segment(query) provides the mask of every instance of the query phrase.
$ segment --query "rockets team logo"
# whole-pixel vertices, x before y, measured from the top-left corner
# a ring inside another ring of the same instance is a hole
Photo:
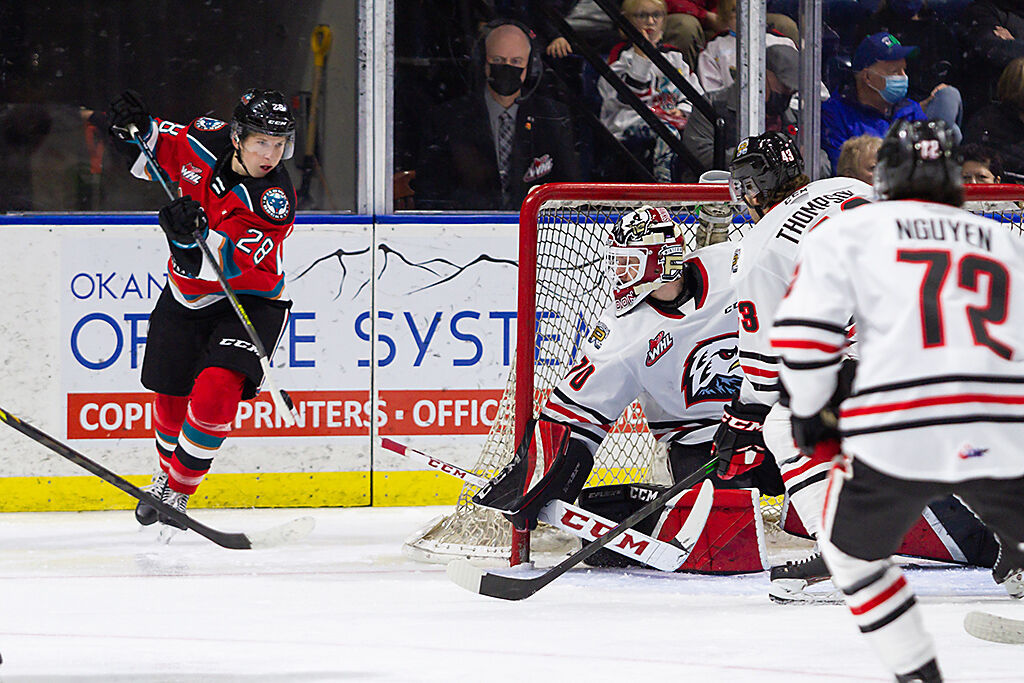
[[[687,407],[705,401],[730,401],[739,389],[743,377],[738,355],[738,334],[734,332],[713,337],[698,343],[687,357],[683,368],[681,389]]]
[[[267,190],[262,194],[260,202],[263,210],[270,218],[280,221],[286,218],[289,212],[290,206],[288,199],[284,191],[279,188],[275,187]]]
[[[216,119],[205,117],[197,119],[194,123],[194,127],[198,130],[203,131],[214,131],[222,128],[227,124],[224,122]]]

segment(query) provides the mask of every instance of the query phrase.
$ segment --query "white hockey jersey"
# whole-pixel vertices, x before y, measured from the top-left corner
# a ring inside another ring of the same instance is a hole
[[[682,306],[678,316],[661,312],[646,300],[618,319],[609,308],[593,328],[573,366],[552,393],[542,412],[543,418],[568,425],[593,454],[629,403],[639,397],[653,435],[660,441],[690,444],[710,442],[720,421],[724,405],[737,393],[741,377],[737,355],[737,334],[733,292],[729,282],[732,245],[718,243],[689,254],[686,261],[694,266],[702,284],[701,292]]]
[[[778,399],[778,357],[772,349],[769,337],[776,310],[791,280],[801,238],[812,227],[846,209],[865,203],[873,194],[871,186],[853,178],[837,177],[812,182],[769,211],[740,241],[734,258],[732,281],[736,294],[739,319],[739,341],[740,357],[745,377],[739,399],[744,403],[774,404]]]
[[[844,451],[883,472],[901,478],[948,481],[982,477],[1016,477],[1024,475],[1024,283],[1024,240],[1002,224],[957,208],[918,201],[890,201],[862,207],[820,226],[804,239],[793,285],[780,307],[772,334],[773,346],[785,360],[781,376],[790,394],[793,413],[807,417],[823,407],[833,391],[846,320],[855,317],[860,358],[852,396],[842,403],[840,417]]]

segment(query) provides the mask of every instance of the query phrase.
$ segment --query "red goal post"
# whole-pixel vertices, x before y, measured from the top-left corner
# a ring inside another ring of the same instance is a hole
[[[753,223],[744,208],[730,204],[729,188],[723,184],[624,184],[562,183],[538,186],[526,197],[520,212],[516,350],[515,361],[491,431],[474,471],[484,477],[493,476],[512,456],[551,389],[563,374],[596,316],[611,299],[603,273],[603,254],[608,232],[620,212],[646,204],[667,208],[684,231],[689,249],[697,248],[698,223],[695,212],[697,205],[732,206],[737,213],[728,229],[729,240],[739,239]],[[404,552],[417,560],[444,562],[463,556],[513,565],[529,560],[531,544],[538,545],[538,535],[516,533],[500,515],[472,504],[471,497],[477,488],[466,484],[454,512],[417,531],[406,541]],[[599,451],[589,485],[656,480],[655,464],[660,448],[651,437],[638,403],[626,410]],[[1021,205],[1024,201],[1024,185],[967,185],[967,208],[1007,223],[1021,235]],[[540,445],[528,449],[529,465],[536,481],[547,465]]]

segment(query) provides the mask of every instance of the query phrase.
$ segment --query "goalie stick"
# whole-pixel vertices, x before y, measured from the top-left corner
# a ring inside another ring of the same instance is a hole
[[[194,230],[193,235],[196,244],[202,252],[204,258],[211,267],[226,296],[246,331],[256,350],[264,379],[276,410],[283,420],[286,426],[291,427],[297,423],[293,408],[293,403],[289,395],[279,388],[272,378],[268,356],[258,335],[245,310],[201,234],[199,230]],[[150,150],[143,141],[137,128],[133,124],[129,124],[128,131],[146,158],[152,174],[156,176],[171,202],[176,199],[165,179],[164,174]]]
[[[713,486],[709,480],[704,480],[687,518],[675,539],[682,547],[670,544],[640,533],[630,527],[647,515],[632,515],[627,519],[637,518],[624,527],[601,517],[569,503],[559,500],[550,501],[540,512],[539,520],[563,530],[591,543],[568,559],[575,557],[595,545],[602,548],[612,539],[601,540],[611,530],[621,529],[613,536],[624,535],[623,541],[610,546],[611,550],[664,571],[675,571],[685,563],[702,532],[713,503]],[[384,437],[381,441],[383,447],[396,453],[417,459],[433,468],[477,486],[485,485],[487,479]],[[688,486],[677,486],[672,496],[660,495],[661,505],[650,509],[649,514],[668,504],[675,495],[681,495]],[[464,562],[473,570],[481,571],[462,559],[449,564],[448,572],[453,581],[474,592],[484,592],[465,585],[452,574],[452,565]],[[596,550],[582,556],[558,574],[590,556]],[[557,577],[557,574],[528,594],[515,599],[522,599]],[[699,477],[689,477],[694,484]],[[706,468],[702,468],[697,474],[703,474]]]
[[[993,642],[1009,644],[1024,644],[1024,620],[1019,620],[1003,617],[988,613],[976,611],[972,611],[965,615],[964,628],[969,634],[977,638]]]
[[[165,503],[67,445],[8,412],[0,406],[0,420],[61,456],[74,463],[156,510],[163,516],[171,519],[222,547],[230,549],[254,549],[270,547],[298,540],[311,532],[315,524],[313,517],[302,517],[278,526],[256,533],[224,532],[208,527]]]
[[[675,572],[686,562],[693,548],[693,544],[678,546],[655,538],[633,529],[624,531],[622,541],[610,546],[611,550],[661,571]],[[570,503],[556,499],[547,503],[538,514],[538,520],[586,541],[594,541],[609,529],[615,527],[616,523]],[[478,487],[485,485],[488,480],[473,473],[387,438],[381,438],[381,445],[388,450],[420,461],[437,470]],[[701,529],[712,507],[713,491],[709,481],[707,494],[702,488],[693,504],[690,515],[695,519],[701,518]]]

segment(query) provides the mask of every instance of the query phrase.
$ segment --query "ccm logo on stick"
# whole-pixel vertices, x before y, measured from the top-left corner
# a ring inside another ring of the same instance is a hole
[[[576,512],[567,510],[562,516],[561,521],[565,526],[586,532],[595,540],[602,536],[613,527],[596,521],[589,517],[584,516]],[[618,541],[612,544],[621,549],[628,550],[638,556],[643,554],[650,542],[644,540],[638,540],[627,530]]]

